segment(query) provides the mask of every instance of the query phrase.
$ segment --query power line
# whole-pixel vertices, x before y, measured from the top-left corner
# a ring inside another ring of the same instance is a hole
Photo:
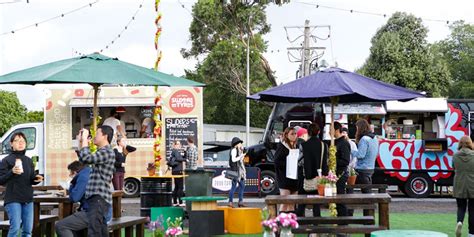
[[[28,25],[27,25],[23,27],[11,30],[1,33],[0,36],[3,36],[9,34],[13,34],[20,31],[30,28],[34,27],[38,27],[41,24],[57,19],[65,17],[65,16],[81,10],[88,7],[92,7],[92,6],[100,1],[101,0],[95,0],[95,1],[72,10],[53,17]]]
[[[296,3],[313,6],[319,9],[326,9],[345,12],[363,14],[367,15],[378,16],[386,18],[389,15],[385,13],[381,13],[365,11],[350,9],[336,7],[318,4],[317,3],[313,3],[305,2],[295,1]],[[448,25],[454,21],[439,19],[435,19],[419,17],[424,21],[429,21],[434,22],[445,23]]]

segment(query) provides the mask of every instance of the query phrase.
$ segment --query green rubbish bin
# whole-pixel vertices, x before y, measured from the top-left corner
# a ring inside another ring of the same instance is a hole
[[[189,169],[184,170],[186,175],[185,180],[185,196],[212,196],[212,179],[216,170],[199,168],[195,170]]]
[[[167,219],[170,218],[170,221],[174,221],[176,217],[180,217],[184,219],[184,212],[183,208],[179,207],[152,207],[151,210],[150,220],[153,221],[157,221],[160,216],[162,216],[163,226],[165,231],[168,228],[167,223]]]

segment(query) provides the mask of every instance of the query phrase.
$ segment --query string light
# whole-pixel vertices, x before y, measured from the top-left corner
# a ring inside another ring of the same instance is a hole
[[[138,13],[141,9],[142,9],[144,0],[142,0],[142,1],[135,12],[130,19],[123,29],[117,35],[106,45],[101,49],[98,51],[101,52],[105,51],[105,50],[110,48],[112,44],[113,44],[119,39],[117,38],[121,38],[121,37],[125,31],[129,29],[129,27],[134,20],[135,20]]]
[[[97,0],[93,2],[92,2],[72,10],[67,12],[38,22],[16,29],[6,31],[0,34],[0,36],[3,36],[9,34],[13,34],[20,31],[33,27],[37,27],[41,24],[51,21],[56,19],[65,17],[65,16],[81,10],[88,7],[92,7],[92,6],[100,1],[101,0]]]
[[[312,3],[295,1],[296,3],[313,6],[317,8],[321,8],[345,12],[362,14],[376,16],[380,16],[386,18],[388,14],[382,13],[370,12],[366,11],[362,11],[358,10],[341,8]],[[425,21],[444,23],[447,25],[453,21],[447,20],[437,19],[423,18],[419,18]]]

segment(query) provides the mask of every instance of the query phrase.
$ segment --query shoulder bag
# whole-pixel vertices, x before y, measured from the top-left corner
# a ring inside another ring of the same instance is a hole
[[[303,187],[304,190],[308,192],[315,191],[317,190],[317,186],[319,183],[320,176],[316,176],[315,178],[309,179],[304,178]],[[323,142],[321,142],[321,152],[320,163],[320,167],[318,168],[322,169],[322,166],[325,146]],[[303,168],[303,174],[304,172],[304,166]]]

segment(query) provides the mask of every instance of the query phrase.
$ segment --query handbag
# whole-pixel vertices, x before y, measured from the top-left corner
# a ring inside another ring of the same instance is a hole
[[[317,190],[317,186],[321,177],[319,175],[311,179],[308,179],[304,178],[303,185],[303,189],[308,192],[315,191]],[[320,167],[318,168],[322,169],[322,164],[324,152],[325,147],[323,142],[321,142],[321,152],[320,163]],[[303,167],[303,171],[304,173],[304,169]]]
[[[225,178],[233,180],[237,180],[239,176],[238,172],[233,170],[226,170],[225,173]]]

